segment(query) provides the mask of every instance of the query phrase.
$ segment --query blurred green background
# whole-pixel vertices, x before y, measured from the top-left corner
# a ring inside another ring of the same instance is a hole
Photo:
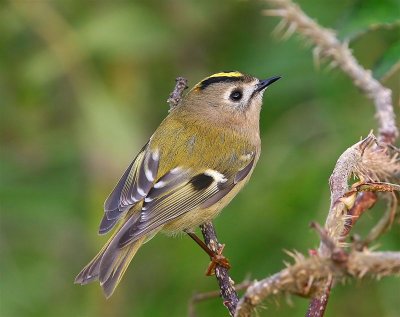
[[[204,77],[217,71],[236,69],[262,78],[281,74],[284,78],[269,89],[265,95],[261,123],[263,153],[250,183],[215,221],[220,240],[227,244],[224,252],[232,264],[231,276],[239,283],[248,274],[253,278],[262,278],[283,268],[283,260],[291,261],[282,249],[295,249],[304,253],[318,245],[318,236],[307,227],[310,221],[324,222],[329,205],[328,178],[340,153],[376,126],[373,105],[340,71],[314,68],[310,47],[297,37],[284,42],[271,33],[280,20],[260,14],[269,5],[259,1],[39,1],[0,2],[0,106],[1,176],[0,181],[1,227],[0,315],[5,317],[44,316],[186,316],[188,302],[193,293],[214,290],[217,286],[215,279],[203,276],[209,261],[207,257],[188,237],[172,239],[159,235],[140,250],[113,297],[106,301],[97,283],[82,287],[73,284],[74,277],[107,240],[95,234],[103,212],[103,202],[129,163],[167,113],[166,100],[177,76],[186,76],[191,86]],[[380,76],[398,59],[399,27],[389,24],[398,18],[399,4],[398,0],[372,1],[341,0],[335,1],[299,1],[305,11],[323,25],[338,30],[341,38],[352,38],[350,45],[359,61]],[[379,282],[367,280],[334,287],[326,316],[398,316],[399,279],[387,278]],[[284,297],[266,302],[259,316],[303,316],[309,300],[291,297],[291,306]],[[219,298],[197,304],[198,316],[227,316]],[[378,241],[382,250],[399,250],[400,240],[398,226]],[[378,218],[385,206],[381,203],[362,219],[354,231],[363,234]],[[399,77],[398,71],[384,82],[394,90],[395,105],[398,113]],[[379,21],[392,25],[365,33],[366,26]]]

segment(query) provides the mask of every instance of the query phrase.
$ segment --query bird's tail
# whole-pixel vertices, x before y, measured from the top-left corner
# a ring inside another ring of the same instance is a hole
[[[117,231],[108,241],[105,245],[89,264],[85,266],[75,279],[75,283],[84,285],[94,281],[99,280],[106,298],[109,298],[112,294],[120,281],[132,259],[140,247],[146,240],[146,235],[133,242],[125,246],[121,247],[119,246],[119,242],[122,232],[117,230]]]

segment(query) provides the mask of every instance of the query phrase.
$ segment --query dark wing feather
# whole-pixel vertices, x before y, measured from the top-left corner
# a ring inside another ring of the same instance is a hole
[[[115,225],[119,219],[117,218],[109,220],[106,215],[104,215],[101,221],[99,229],[99,234],[104,234],[110,231]]]
[[[108,219],[115,219],[119,213],[120,211],[119,206],[120,208],[120,203],[121,193],[126,183],[129,182],[129,177],[132,178],[131,175],[132,174],[136,172],[136,168],[132,169],[135,162],[136,164],[137,160],[137,158],[141,155],[139,154],[131,163],[128,167],[119,181],[111,193],[106,200],[104,204],[104,210],[106,214]]]
[[[254,164],[255,156],[253,153],[251,161],[242,169],[238,171],[234,177],[234,184],[235,184],[243,180],[249,173],[252,169]]]
[[[101,222],[99,230],[100,235],[106,233],[112,229],[117,222],[125,213],[128,210],[138,202],[142,200],[146,197],[152,187],[157,174],[159,163],[159,155],[158,151],[150,151],[146,145],[129,166],[110,195],[106,200],[104,204],[105,213]]]

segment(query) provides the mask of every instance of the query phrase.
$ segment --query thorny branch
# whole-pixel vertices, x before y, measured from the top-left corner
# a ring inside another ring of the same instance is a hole
[[[397,139],[399,133],[395,121],[395,117],[392,104],[391,90],[382,86],[380,82],[373,78],[370,71],[363,68],[354,57],[346,42],[340,42],[333,31],[322,27],[304,13],[299,6],[288,0],[266,0],[275,8],[263,11],[267,15],[280,17],[281,21],[276,29],[276,34],[288,27],[282,38],[286,39],[296,32],[303,36],[305,40],[314,43],[314,57],[317,67],[321,59],[331,59],[330,67],[338,67],[352,79],[355,86],[359,87],[365,94],[369,98],[374,102],[379,126],[379,140],[391,144]],[[378,197],[372,193],[361,193],[348,211],[349,217],[345,223],[337,215],[337,208],[331,208],[338,203],[336,198],[341,197],[347,186],[348,174],[344,165],[343,175],[339,170],[337,175],[332,175],[330,180],[331,188],[331,206],[326,223],[326,227],[336,234],[337,241],[343,240],[349,233],[353,225],[363,212],[374,205]],[[331,283],[327,281],[324,293],[311,302],[307,315],[311,317],[323,316],[327,304],[330,291]],[[323,254],[327,253],[322,242],[318,251]]]
[[[341,235],[348,221],[352,216],[347,213],[355,207],[357,194],[361,191],[368,190],[364,193],[373,193],[381,191],[400,191],[399,186],[386,183],[378,182],[379,179],[384,179],[389,175],[395,175],[400,172],[400,165],[396,155],[392,158],[383,147],[380,151],[375,151],[376,139],[371,133],[369,136],[346,150],[339,158],[330,180],[332,195],[331,194],[332,203],[324,230],[314,224],[321,237],[321,247],[318,253],[314,256],[307,258],[298,253],[290,253],[295,260],[295,264],[272,276],[250,286],[238,304],[235,316],[251,316],[252,311],[268,296],[286,293],[319,298],[319,303],[313,302],[310,309],[312,313],[323,313],[329,297],[330,287],[333,281],[347,276],[360,278],[366,275],[375,276],[384,276],[374,269],[385,270],[388,275],[399,274],[400,252],[387,252],[371,253],[363,248],[361,252],[354,248],[348,255],[344,250]],[[373,178],[372,182],[354,183],[349,189],[348,180],[352,175],[360,179]],[[389,222],[385,221],[380,227],[383,230],[387,228]],[[397,203],[392,202],[391,209],[395,208]],[[374,164],[370,164],[373,157]],[[377,267],[377,260],[381,261]]]
[[[342,248],[338,248],[335,254],[333,251],[330,257],[312,256],[305,258],[302,254],[295,252],[289,253],[296,263],[271,276],[260,281],[256,281],[249,286],[245,294],[240,301],[235,316],[238,317],[247,317],[251,316],[254,309],[261,304],[264,299],[269,296],[276,296],[280,294],[294,294],[305,297],[315,296],[324,288],[327,278],[344,282],[346,278],[351,277],[357,278],[370,277],[380,278],[385,276],[394,275],[400,275],[400,252],[379,252],[359,251],[353,250],[347,254]]]

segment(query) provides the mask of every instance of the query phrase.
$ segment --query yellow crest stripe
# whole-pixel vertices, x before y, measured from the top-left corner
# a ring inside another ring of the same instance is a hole
[[[193,90],[196,90],[201,88],[203,84],[213,78],[221,78],[219,77],[226,78],[239,78],[244,76],[245,75],[237,71],[230,71],[228,72],[219,72],[211,75],[205,78],[198,83],[193,87]]]
[[[237,71],[233,71],[229,72],[222,72],[216,73],[202,80],[205,80],[209,78],[218,77],[242,77],[243,75],[243,74]]]

